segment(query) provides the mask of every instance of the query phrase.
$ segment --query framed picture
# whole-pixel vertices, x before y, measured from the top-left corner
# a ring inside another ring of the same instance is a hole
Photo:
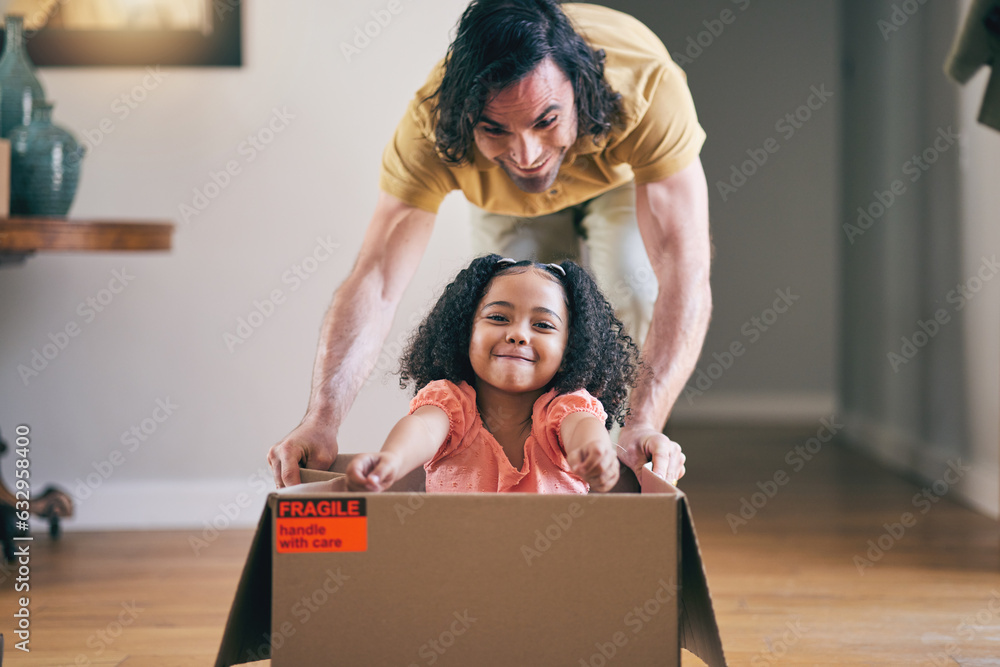
[[[240,0],[13,0],[7,4],[5,12],[23,14],[26,46],[33,63],[38,67],[151,66],[183,66],[238,67],[242,66],[242,9]]]

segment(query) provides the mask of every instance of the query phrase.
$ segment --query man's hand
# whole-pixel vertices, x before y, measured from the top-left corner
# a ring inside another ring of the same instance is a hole
[[[609,438],[604,442],[598,440],[590,442],[570,452],[567,458],[571,471],[586,481],[594,491],[603,492],[609,491],[618,481],[620,468],[615,451]]]
[[[380,492],[389,488],[400,476],[401,461],[397,453],[386,451],[376,453],[360,454],[351,460],[346,470],[348,487],[350,491]]]
[[[329,426],[317,424],[306,419],[284,439],[271,448],[266,458],[273,472],[276,488],[300,484],[299,468],[304,467],[322,470],[328,470],[332,465],[338,453],[338,445],[335,434]]]
[[[639,476],[641,468],[649,461],[653,461],[652,472],[675,485],[685,473],[685,457],[679,445],[654,428],[638,426],[630,426],[622,429],[619,438],[619,458]]]

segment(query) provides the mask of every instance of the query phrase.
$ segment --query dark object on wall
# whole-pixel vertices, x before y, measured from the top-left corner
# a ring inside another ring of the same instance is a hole
[[[1000,0],[975,0],[955,40],[945,65],[945,72],[959,83],[965,83],[984,65],[992,67],[978,121],[1000,131]]]
[[[85,150],[69,132],[51,123],[52,106],[51,102],[36,102],[31,123],[27,126],[22,125],[13,129],[8,137],[11,145],[11,214],[56,217],[65,217],[75,196],[80,176],[80,164]]]
[[[0,67],[0,137],[6,137],[13,128],[30,123],[34,104],[45,99],[43,90],[24,47],[23,34],[23,17],[9,14],[4,20],[4,33],[12,38],[5,41]]]
[[[47,25],[39,30],[25,32],[28,55],[38,67],[93,66],[187,66],[242,67],[242,11],[241,0],[214,0],[206,17],[211,26],[205,30],[163,29],[112,29],[92,30],[55,28],[56,21],[50,17]]]

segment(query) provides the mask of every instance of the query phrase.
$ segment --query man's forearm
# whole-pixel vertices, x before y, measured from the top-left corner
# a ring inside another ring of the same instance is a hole
[[[654,306],[652,322],[643,347],[643,355],[646,371],[632,393],[630,402],[631,412],[628,423],[647,425],[662,431],[672,408],[696,365],[707,332],[711,311],[711,295],[708,281],[684,280],[677,270],[670,279],[661,278],[659,295]]]
[[[696,160],[682,171],[664,180],[637,187],[637,214],[640,230],[659,285],[659,292],[653,308],[652,322],[642,351],[647,370],[631,395],[629,425],[640,425],[662,430],[671,410],[694,369],[701,352],[711,315],[712,303],[710,282],[711,246],[709,230],[707,185],[700,160]]]
[[[388,334],[398,303],[383,300],[383,284],[378,275],[370,274],[358,277],[351,275],[336,291],[333,301],[324,318],[313,373],[307,417],[338,430],[366,378],[373,369],[380,350]]]
[[[337,290],[323,321],[312,379],[312,386],[306,419],[335,431],[339,428],[365,380],[371,372],[387,336],[403,292],[415,273],[432,231],[435,215],[405,204],[391,195],[381,192],[355,264],[349,276]]]

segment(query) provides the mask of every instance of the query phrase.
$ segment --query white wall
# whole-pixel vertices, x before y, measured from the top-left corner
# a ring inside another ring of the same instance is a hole
[[[78,518],[66,526],[200,525],[245,492],[258,508],[264,499],[265,452],[299,421],[306,404],[319,324],[335,287],[347,276],[375,201],[380,154],[409,99],[448,44],[450,30],[465,4],[462,0],[422,5],[403,0],[401,13],[349,63],[338,47],[386,3],[310,2],[248,4],[244,12],[245,66],[240,69],[163,69],[164,79],[123,119],[114,101],[144,83],[143,69],[44,69],[39,73],[58,122],[81,136],[109,117],[114,127],[87,156],[72,217],[177,221],[173,251],[159,254],[40,255],[21,267],[0,269],[2,361],[0,423],[8,441],[19,422],[32,427],[32,477],[38,485],[55,482],[82,496],[78,483],[118,449],[125,459],[88,499],[78,501]],[[462,201],[446,201],[428,253],[407,296],[390,342],[408,329],[405,316],[421,307],[467,256]],[[378,377],[364,390],[341,434],[343,450],[375,449],[389,428],[385,414],[403,414],[408,397]],[[16,369],[74,320],[82,330],[26,387]],[[246,342],[230,351],[222,338],[277,288],[286,298]],[[184,224],[180,211],[233,159],[242,171],[203,210]],[[120,440],[123,433],[153,416],[158,398],[176,403],[176,411],[131,453]],[[135,279],[88,323],[77,305],[106,288],[113,271],[123,269]],[[340,246],[298,289],[282,275],[313,253],[319,236]],[[253,160],[238,147],[267,128],[277,108],[293,118]]]
[[[965,314],[965,337],[969,432],[968,457],[974,467],[969,476],[956,490],[968,503],[995,518],[1000,517],[1000,302],[997,285],[984,285],[982,298],[970,302]],[[959,106],[961,132],[967,139],[961,159],[962,194],[963,260],[964,275],[974,276],[982,263],[982,258],[1000,255],[1000,163],[1000,132],[979,124],[977,120],[989,74],[985,68],[960,91]],[[971,3],[963,2],[964,12]]]
[[[0,427],[11,442],[16,424],[31,425],[31,472],[37,493],[45,483],[58,483],[78,496],[78,515],[66,528],[187,527],[210,544],[208,525],[252,524],[271,484],[264,453],[297,423],[305,408],[319,325],[334,289],[349,272],[375,199],[380,154],[409,98],[446,47],[466,0],[424,3],[402,0],[402,12],[349,63],[340,49],[386,2],[298,1],[285,3],[255,2],[245,6],[245,66],[240,69],[163,69],[164,77],[125,118],[115,100],[152,81],[143,69],[43,69],[40,74],[59,123],[83,136],[109,118],[113,128],[87,156],[73,218],[173,219],[178,225],[171,253],[40,254],[18,268],[0,268]],[[731,208],[712,203],[718,256],[713,278],[717,305],[708,352],[741,337],[740,325],[771,303],[773,290],[805,281],[811,291],[798,311],[753,349],[713,391],[731,404],[760,396],[818,396],[821,409],[832,394],[835,295],[833,250],[835,185],[835,108],[829,118],[818,118]],[[742,21],[690,70],[697,103],[710,133],[705,163],[712,184],[749,148],[773,132],[775,120],[800,104],[809,87],[836,74],[832,5],[821,2],[817,9],[771,10],[751,5]],[[387,357],[394,357],[412,318],[468,258],[464,200],[455,194],[445,202],[431,244],[397,317]],[[340,436],[343,451],[375,450],[409,399],[391,377],[380,371],[362,392]],[[17,369],[71,321],[82,329],[38,376],[23,382]],[[247,341],[230,352],[223,337],[276,289],[286,298]],[[340,246],[298,290],[281,276],[313,253],[319,236]],[[233,160],[241,172],[186,224],[181,211]],[[688,3],[677,9],[681,37],[701,30],[701,21],[732,2]],[[78,305],[101,294],[117,269],[135,277],[89,322]],[[252,162],[239,146],[268,127],[276,108],[292,117]],[[131,427],[152,426],[158,399],[177,406],[133,452],[121,439]],[[769,54],[771,64],[793,64],[794,86],[757,67],[755,57]],[[3,461],[6,480],[12,479],[10,456]],[[96,489],[81,487],[89,476]]]
[[[671,421],[791,421],[814,425],[835,410],[838,214],[841,110],[840,31],[838,4],[831,0],[816,2],[725,0],[650,3],[643,0],[610,0],[603,3],[633,14],[655,30],[686,72],[702,125],[709,136],[701,154],[709,185],[711,224],[715,254],[712,270],[714,313],[700,362],[688,387],[704,393],[686,392],[678,402]],[[719,189],[749,158],[747,151],[759,151],[769,137],[779,148],[733,192]],[[809,101],[814,86],[833,94],[794,127],[785,119]],[[769,311],[780,288],[799,297],[785,314]],[[725,357],[734,342],[746,351],[736,359]]]
[[[1000,311],[996,297],[997,285],[983,261],[1000,252],[997,224],[1000,135],[976,123],[985,83],[985,71],[963,88],[946,77],[942,68],[968,4],[926,4],[890,33],[871,30],[898,5],[890,1],[846,0],[844,37],[848,92],[845,105],[844,220],[856,225],[858,204],[871,208],[872,196],[898,180],[905,190],[866,231],[856,230],[842,245],[844,295],[841,325],[843,361],[839,387],[846,439],[897,471],[924,484],[946,479],[953,497],[992,517],[1000,516],[1000,423]],[[933,155],[934,166],[914,179],[912,157],[918,153]],[[953,149],[930,148],[942,133],[957,135]],[[956,301],[960,284],[976,292],[968,300]],[[962,464],[956,482],[949,470]],[[937,322],[937,330],[927,328],[927,321]]]

